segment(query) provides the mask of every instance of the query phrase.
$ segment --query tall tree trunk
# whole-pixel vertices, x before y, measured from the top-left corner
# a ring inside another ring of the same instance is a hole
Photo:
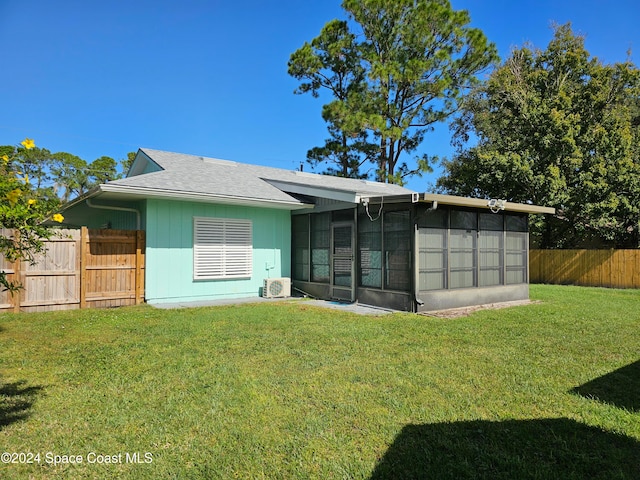
[[[344,177],[349,177],[349,155],[347,147],[347,141],[346,134],[342,131],[341,139],[343,151],[342,150],[341,155],[342,173]]]
[[[387,168],[387,174],[386,178],[387,182],[391,183],[395,183],[393,178],[396,161],[395,160],[395,145],[396,141],[394,140],[389,142],[389,150]]]
[[[377,174],[377,180],[381,182],[385,182],[385,174],[387,167],[387,149],[386,151],[387,146],[386,144],[387,140],[385,137],[381,137],[380,144],[380,153],[379,168]]]

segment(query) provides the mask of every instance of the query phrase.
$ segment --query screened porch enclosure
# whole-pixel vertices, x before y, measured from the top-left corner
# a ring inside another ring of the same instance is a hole
[[[315,297],[345,301],[354,301],[408,311],[412,311],[411,290],[412,229],[410,212],[405,208],[373,216],[363,211],[357,213],[355,208],[330,212],[296,215],[292,215],[293,278],[295,287]]]
[[[528,216],[524,213],[504,212],[492,213],[486,209],[443,206],[435,208],[430,204],[404,202],[369,208],[361,206],[348,209],[292,215],[292,250],[293,280],[295,288],[314,297],[362,303],[403,311],[422,311],[528,298]]]
[[[495,213],[444,207],[433,210],[421,208],[417,216],[418,281],[416,287],[416,301],[424,304],[424,310],[432,310],[528,298],[528,218],[527,214],[502,212]]]

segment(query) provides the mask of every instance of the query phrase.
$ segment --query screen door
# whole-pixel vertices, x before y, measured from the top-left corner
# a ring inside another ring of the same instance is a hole
[[[349,223],[336,223],[332,224],[332,246],[331,250],[332,254],[331,265],[331,295],[333,299],[352,302],[354,299],[354,225],[350,221]]]

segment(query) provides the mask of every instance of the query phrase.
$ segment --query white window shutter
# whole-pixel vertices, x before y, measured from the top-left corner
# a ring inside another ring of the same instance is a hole
[[[252,274],[252,224],[251,220],[199,217],[195,217],[194,222],[194,279],[198,280],[203,279],[250,278]]]

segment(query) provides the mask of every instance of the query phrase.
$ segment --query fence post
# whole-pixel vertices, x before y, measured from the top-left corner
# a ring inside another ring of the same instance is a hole
[[[144,235],[143,231],[137,230],[136,233],[136,255],[135,278],[135,304],[138,305],[142,303],[143,292],[142,288],[143,282],[143,272],[142,267],[143,257],[142,252],[144,240]]]
[[[73,299],[74,298],[73,304],[77,303],[79,309],[80,307],[80,301],[81,293],[83,290],[81,280],[81,274],[82,262],[81,257],[82,245],[82,241],[81,236],[77,235],[78,231],[74,231],[74,236],[73,234],[74,242],[75,258],[74,271],[75,287]]]
[[[86,295],[86,277],[88,237],[88,230],[86,226],[81,226],[80,249],[80,309],[84,309],[87,308]]]
[[[14,275],[13,279],[14,283],[18,284],[20,288],[10,294],[13,302],[13,309],[14,313],[19,313],[20,311],[22,291],[24,287],[22,279],[21,264],[21,259],[17,258],[13,264]],[[16,228],[13,232],[14,241],[19,241],[19,237],[20,233]]]
[[[13,309],[14,313],[19,313],[20,311],[22,291],[24,287],[21,276],[21,260],[17,258],[13,264],[14,276],[14,282],[16,282],[20,285],[19,289],[11,293],[10,296],[13,302]]]

